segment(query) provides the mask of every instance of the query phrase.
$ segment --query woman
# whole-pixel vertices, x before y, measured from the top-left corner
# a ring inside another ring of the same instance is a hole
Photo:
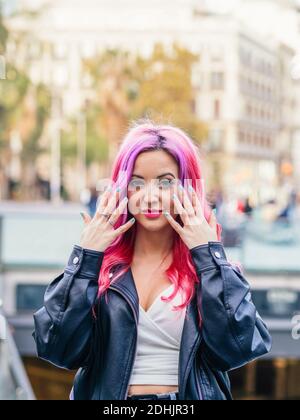
[[[78,369],[71,395],[72,399],[110,400],[127,399],[176,399],[185,400],[232,399],[227,372],[271,351],[271,338],[251,299],[250,287],[239,269],[228,262],[221,241],[221,228],[206,201],[200,161],[196,145],[181,129],[168,125],[157,125],[147,122],[137,124],[129,130],[123,141],[113,167],[111,187],[102,194],[95,217],[83,214],[85,225],[79,245],[75,245],[64,271],[47,288],[43,307],[34,314],[35,330],[33,334],[36,341],[38,356],[62,368]]]

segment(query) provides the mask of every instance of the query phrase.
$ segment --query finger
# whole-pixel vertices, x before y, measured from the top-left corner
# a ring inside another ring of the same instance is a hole
[[[195,214],[200,217],[204,218],[204,214],[200,199],[199,198],[195,190],[190,185],[189,191],[191,195],[192,204],[195,211]]]
[[[92,219],[90,215],[85,212],[80,212],[81,215],[85,225],[89,224],[90,223]]]
[[[111,196],[106,207],[105,206],[104,213],[106,214],[110,214],[110,215],[115,211],[118,206],[118,205],[120,198],[120,191],[118,190],[114,190],[116,191],[113,191]]]
[[[183,206],[186,210],[188,215],[191,216],[195,216],[195,211],[193,207],[192,203],[188,194],[185,188],[180,184],[178,188],[180,192],[179,197],[181,202]]]
[[[177,195],[177,194],[174,193],[172,198],[173,200],[175,209],[180,216],[184,224],[187,225],[189,222],[189,218],[187,212],[183,206],[182,205]]]
[[[128,199],[126,196],[120,203],[116,209],[112,214],[109,220],[111,223],[115,224],[120,216],[123,212],[126,207],[127,207]]]
[[[97,211],[96,212],[95,217],[98,218],[100,213],[103,213],[105,208],[107,205],[108,201],[112,194],[113,189],[113,185],[111,183],[105,190],[101,196],[99,203],[97,207]]]
[[[109,194],[106,200],[106,205],[101,206],[97,212],[97,218],[102,218],[101,213],[111,215],[112,213],[115,209],[118,202],[120,196],[120,192],[119,189],[116,189],[107,193]]]
[[[217,226],[217,221],[214,211],[212,211],[211,214],[209,222],[209,226],[210,225],[212,229],[216,230]]]
[[[181,235],[183,233],[183,229],[181,225],[177,222],[175,220],[170,214],[168,211],[163,211],[163,213],[170,224],[179,235]]]
[[[131,218],[129,221],[122,225],[118,228],[114,230],[115,234],[115,238],[116,237],[125,232],[131,227],[134,225],[136,219],[135,218]]]

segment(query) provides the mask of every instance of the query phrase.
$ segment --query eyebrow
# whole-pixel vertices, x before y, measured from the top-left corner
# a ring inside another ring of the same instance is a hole
[[[167,172],[167,173],[162,174],[156,177],[158,178],[165,177],[163,176],[170,175],[174,178],[176,177],[170,172]],[[132,177],[136,177],[138,178],[145,179],[141,176],[136,174],[132,174]]]

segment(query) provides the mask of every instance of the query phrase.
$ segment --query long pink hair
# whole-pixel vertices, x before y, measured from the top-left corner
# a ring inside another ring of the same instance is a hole
[[[206,199],[204,188],[204,182],[201,167],[200,153],[198,147],[184,131],[171,125],[158,125],[148,120],[134,122],[124,138],[113,165],[111,179],[115,187],[121,187],[120,201],[127,195],[127,187],[131,178],[136,158],[141,152],[156,150],[164,150],[176,159],[179,170],[179,179],[184,187],[187,179],[195,190],[203,206],[205,218],[209,222],[211,215],[211,209]],[[173,261],[164,273],[174,285],[174,292],[168,297],[161,297],[166,302],[172,300],[180,288],[183,292],[185,299],[181,305],[173,306],[174,310],[181,310],[193,299],[195,283],[199,282],[189,249],[174,230],[173,255]],[[134,245],[136,234],[136,223],[132,228],[117,237],[114,241],[105,251],[98,281],[99,286],[98,297],[109,287],[110,283],[114,282],[128,270],[132,262]],[[116,228],[125,223],[133,216],[128,211],[121,214],[114,228]],[[221,241],[222,226],[217,223],[217,232],[218,240]],[[199,319],[201,324],[201,316],[198,308]],[[163,143],[160,139],[160,135],[164,138]],[[179,214],[178,222],[182,224]]]

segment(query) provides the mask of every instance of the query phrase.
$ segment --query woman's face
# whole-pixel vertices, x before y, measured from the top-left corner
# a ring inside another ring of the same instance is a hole
[[[131,179],[128,184],[128,208],[135,218],[137,222],[141,224],[145,229],[153,231],[160,230],[170,224],[161,210],[168,210],[175,219],[179,215],[174,213],[174,206],[172,196],[175,191],[175,185],[179,182],[178,177],[178,166],[174,158],[165,151],[160,150],[158,151],[149,151],[140,153],[135,162]],[[155,211],[156,214],[146,216],[150,210]]]

